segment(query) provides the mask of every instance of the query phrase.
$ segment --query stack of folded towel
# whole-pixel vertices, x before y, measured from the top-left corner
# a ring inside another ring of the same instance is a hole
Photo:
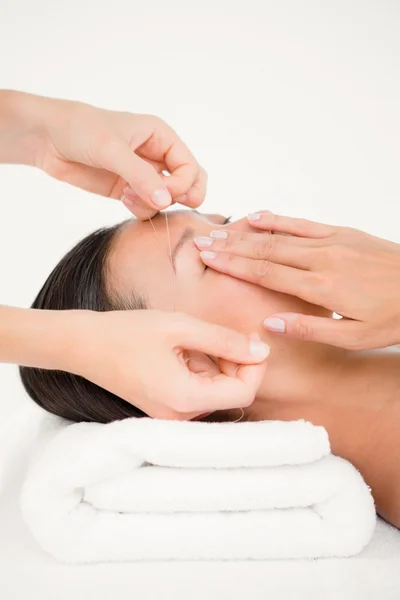
[[[73,563],[109,561],[176,559],[256,559],[342,557],[357,554],[369,543],[375,527],[376,515],[370,490],[355,467],[345,460],[331,454],[327,430],[302,420],[289,422],[272,421],[228,423],[184,422],[132,418],[108,424],[82,423],[74,424],[49,416],[47,432],[42,434],[21,492],[21,507],[25,521],[41,547],[60,561]]]

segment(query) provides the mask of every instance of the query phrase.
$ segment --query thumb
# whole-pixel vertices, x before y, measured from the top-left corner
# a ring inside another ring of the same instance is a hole
[[[125,180],[134,191],[149,207],[154,208],[158,211],[167,207],[171,204],[171,196],[161,177],[152,166],[133,152],[127,143],[117,141],[112,145],[112,152],[108,152],[101,166],[111,172],[118,174],[121,178]]]
[[[327,344],[352,350],[363,349],[363,345],[365,324],[360,322],[344,318],[338,319],[318,317],[294,313],[281,313],[270,315],[264,322],[264,326],[268,331],[284,335],[291,338]]]
[[[241,364],[253,364],[263,362],[267,357],[270,350],[269,346],[258,339],[250,339],[250,337],[242,333],[197,319],[184,314],[179,314],[175,313],[173,336],[175,344],[187,349],[194,349],[219,358],[223,358]]]
[[[185,381],[185,396],[190,399],[192,410],[209,410],[213,411],[218,410],[224,410],[233,408],[250,406],[254,400],[264,377],[266,369],[266,363],[252,365],[242,365],[237,369],[236,376],[231,376],[221,373],[210,378],[195,377]]]

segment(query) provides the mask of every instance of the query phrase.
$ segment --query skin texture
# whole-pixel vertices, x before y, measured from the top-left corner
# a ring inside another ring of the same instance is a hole
[[[255,353],[256,345],[246,336],[176,313],[141,311],[29,310],[0,306],[0,362],[13,362],[22,366],[61,370],[77,375],[129,402],[141,403],[153,416],[161,418],[182,418],[194,408],[208,410],[217,401],[220,406],[249,406],[263,374],[260,364],[267,357],[267,347]],[[148,218],[174,201],[193,208],[202,204],[206,193],[207,175],[188,148],[169,125],[155,116],[100,109],[83,103],[47,98],[10,90],[0,90],[0,163],[24,164],[37,167],[57,179],[93,193],[120,200],[140,219]],[[214,378],[197,377],[178,358],[177,349],[189,348],[202,352],[212,350],[227,359],[243,363],[235,378],[219,374]],[[153,371],[153,363],[160,365],[155,379]]]
[[[279,331],[285,329],[288,336],[307,341],[315,341],[353,350],[361,350],[386,347],[400,343],[400,245],[348,227],[337,227],[305,220],[282,216],[263,211],[248,216],[248,221],[256,233],[264,232],[262,238],[254,233],[237,236],[231,234],[225,239],[217,239],[206,247],[213,252],[202,255],[204,263],[219,271],[279,291],[298,296],[309,302],[324,306],[346,318],[336,320],[285,312],[273,315],[265,324],[272,332],[279,320]]]
[[[283,375],[288,372],[283,366],[289,363],[301,371],[303,363],[316,365],[327,360],[334,350],[326,346],[322,352],[320,344],[308,344],[306,348],[300,341],[283,339],[266,332],[262,325],[266,314],[280,310],[295,311],[326,316],[332,314],[325,309],[311,305],[297,298],[272,291],[206,268],[192,239],[196,236],[205,236],[215,229],[238,231],[249,231],[250,227],[245,219],[225,225],[225,218],[220,215],[200,215],[193,211],[177,211],[169,214],[168,221],[172,249],[187,226],[194,229],[176,257],[175,309],[208,322],[231,328],[244,333],[257,332],[272,348],[268,361],[268,368],[263,381],[263,387],[268,386],[269,393],[279,397],[287,397],[292,387],[292,382]],[[174,276],[168,254],[168,237],[164,215],[158,215],[153,221],[155,233],[150,222],[129,221],[119,233],[109,260],[109,274],[110,294],[117,294],[127,299],[132,291],[144,295],[149,308],[173,311],[174,304]],[[148,257],[144,262],[142,256]]]
[[[400,411],[399,354],[387,351],[355,352],[313,342],[305,342],[270,333],[263,328],[263,320],[271,313],[292,312],[330,317],[330,311],[296,298],[205,268],[193,239],[216,230],[254,233],[246,219],[227,224],[221,215],[200,215],[192,211],[175,211],[168,216],[172,249],[188,226],[193,229],[176,257],[176,278],[175,283],[168,253],[168,240],[165,216],[160,215],[153,219],[156,235],[150,222],[129,221],[118,233],[108,264],[109,293],[128,298],[132,292],[144,294],[150,309],[173,310],[175,285],[175,309],[209,322],[233,328],[244,333],[255,331],[271,346],[271,354],[265,366],[265,373],[253,403],[244,410],[244,420],[289,420],[304,419],[327,428],[333,453],[347,459],[357,467],[372,490],[379,514],[396,526],[400,527],[400,462],[398,448],[400,429]],[[193,361],[192,368],[208,373],[218,368],[216,364],[188,351],[183,358]],[[207,420],[236,420],[242,415],[235,409],[208,413]],[[236,368],[235,364],[220,360],[219,367],[226,372]]]

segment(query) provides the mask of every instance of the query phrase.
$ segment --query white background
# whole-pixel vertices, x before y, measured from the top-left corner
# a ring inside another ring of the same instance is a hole
[[[209,173],[209,191],[203,208],[239,216],[260,208],[332,223],[351,225],[400,242],[399,222],[400,176],[400,4],[394,0],[211,1],[89,0],[0,0],[0,87],[84,101],[108,108],[158,114],[177,130]],[[52,268],[69,247],[88,232],[127,217],[126,210],[115,202],[81,192],[26,167],[0,166],[0,303],[28,307]],[[0,366],[0,415],[5,416],[25,400],[15,367]]]

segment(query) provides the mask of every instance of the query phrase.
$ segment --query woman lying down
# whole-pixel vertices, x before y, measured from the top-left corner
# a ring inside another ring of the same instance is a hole
[[[57,265],[42,288],[33,305],[36,309],[85,309],[98,311],[144,309],[178,310],[207,321],[249,333],[259,330],[266,313],[291,312],[330,316],[329,311],[294,297],[268,290],[207,268],[201,260],[193,238],[209,235],[212,230],[231,230],[248,231],[250,227],[245,219],[233,223],[219,215],[203,215],[193,211],[169,212],[169,228],[173,257],[173,272],[168,251],[168,237],[164,215],[157,215],[151,223],[132,220],[92,233],[74,247]],[[394,351],[351,352],[331,346],[274,336],[263,330],[259,333],[272,349],[266,365],[265,375],[253,403],[244,410],[244,420],[291,420],[304,419],[327,429],[333,453],[350,461],[361,473],[372,491],[379,515],[400,528],[400,441],[399,421],[400,355]],[[22,381],[30,397],[47,411],[73,421],[94,421],[104,423],[125,418],[146,416],[146,406],[133,406],[87,380],[69,373],[23,367],[21,371]],[[192,371],[213,375],[220,368],[212,358],[189,352],[183,358]],[[192,416],[204,420],[237,420],[241,415],[239,409]],[[236,367],[224,364],[225,369]],[[153,375],[157,377],[157,364]]]

